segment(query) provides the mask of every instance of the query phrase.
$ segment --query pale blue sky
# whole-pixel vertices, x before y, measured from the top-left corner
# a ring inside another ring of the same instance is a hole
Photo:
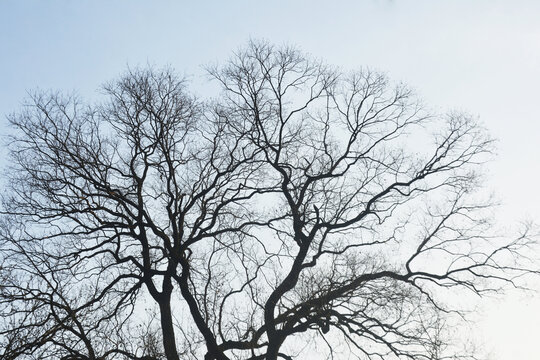
[[[540,194],[536,189],[540,175],[540,1],[459,0],[435,1],[431,0],[297,1],[153,1],[127,0],[91,1],[87,0],[51,1],[0,0],[0,134],[5,128],[5,115],[18,109],[28,89],[51,89],[76,90],[86,98],[93,98],[100,84],[115,77],[129,65],[171,65],[182,73],[191,74],[194,83],[201,83],[201,65],[225,59],[232,50],[246,43],[249,38],[263,38],[277,43],[288,42],[343,68],[367,66],[387,72],[391,78],[408,82],[435,109],[459,109],[477,115],[499,141],[499,157],[490,167],[489,185],[505,203],[502,213],[504,218],[516,220],[526,217],[540,219]],[[540,301],[537,297],[520,306],[515,297],[502,303],[500,313],[489,311],[486,346],[492,348],[500,360],[538,360],[538,351],[532,348],[535,339],[526,337],[537,333],[540,326]]]

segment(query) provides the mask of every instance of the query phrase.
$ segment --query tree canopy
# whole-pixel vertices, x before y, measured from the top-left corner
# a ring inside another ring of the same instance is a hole
[[[13,130],[9,140],[10,158],[0,212],[0,359],[257,359],[348,358],[371,359],[440,359],[455,355],[444,333],[463,314],[459,299],[462,293],[484,294],[508,285],[518,286],[514,279],[534,271],[524,255],[532,242],[527,229],[511,238],[493,233],[489,218],[492,202],[479,194],[481,167],[491,154],[493,141],[473,117],[463,113],[430,114],[407,86],[390,82],[385,75],[366,69],[355,72],[343,72],[294,48],[253,41],[222,65],[207,70],[222,91],[215,99],[196,98],[172,69],[133,69],[103,87],[102,100],[86,104],[76,96],[50,92],[33,93],[29,104],[9,118]]]

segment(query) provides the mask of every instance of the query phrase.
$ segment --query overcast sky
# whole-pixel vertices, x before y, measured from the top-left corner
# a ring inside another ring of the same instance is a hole
[[[500,217],[510,224],[525,219],[540,219],[540,193],[538,189],[540,173],[540,1],[459,0],[435,1],[431,0],[271,1],[178,1],[48,1],[0,0],[0,134],[5,130],[5,115],[19,109],[28,89],[48,89],[75,90],[88,99],[95,97],[100,84],[116,77],[130,65],[171,65],[181,73],[191,74],[194,84],[202,81],[202,65],[226,59],[229,54],[252,38],[297,45],[305,51],[336,65],[350,69],[366,66],[389,73],[390,78],[410,84],[432,108],[441,110],[454,109],[463,110],[478,117],[498,140],[498,159],[490,165],[488,185],[503,202]],[[498,360],[538,360],[537,339],[540,326],[540,296],[524,298],[520,295],[512,295],[499,302],[491,301],[479,326],[486,345]]]

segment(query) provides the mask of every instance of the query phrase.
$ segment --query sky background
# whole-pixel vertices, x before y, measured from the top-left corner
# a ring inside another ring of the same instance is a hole
[[[113,79],[130,66],[169,65],[199,84],[204,81],[203,65],[225,60],[233,50],[245,44],[251,38],[298,45],[303,50],[345,69],[353,69],[365,66],[386,72],[393,80],[405,82],[414,88],[431,108],[443,111],[455,109],[465,111],[477,117],[498,141],[498,157],[487,169],[487,185],[503,203],[499,214],[501,221],[509,226],[526,219],[540,220],[540,194],[537,190],[540,173],[540,1],[443,0],[285,1],[127,1],[46,1],[0,0],[0,134],[6,131],[6,115],[19,109],[28,91],[40,88],[73,91],[90,100],[97,97],[100,84]],[[482,319],[476,328],[477,335],[496,360],[539,360],[540,352],[536,346],[540,327],[540,295],[511,293],[502,299],[488,301],[480,314]]]

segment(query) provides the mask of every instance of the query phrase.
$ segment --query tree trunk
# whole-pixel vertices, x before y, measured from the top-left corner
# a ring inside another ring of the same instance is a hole
[[[160,315],[164,349],[167,360],[179,360],[178,351],[177,353],[175,335],[172,319],[171,307],[169,301],[164,301],[160,303]]]

